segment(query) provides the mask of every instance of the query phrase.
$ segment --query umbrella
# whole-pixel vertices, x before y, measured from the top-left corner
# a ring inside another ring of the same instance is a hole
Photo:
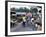
[[[32,18],[32,12],[31,14],[30,12],[25,15],[27,16],[31,16]]]

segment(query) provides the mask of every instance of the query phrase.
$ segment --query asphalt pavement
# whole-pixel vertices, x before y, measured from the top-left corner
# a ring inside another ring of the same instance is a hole
[[[33,26],[30,21],[28,25],[28,23],[26,23],[25,28],[22,24],[22,22],[18,24],[19,25],[15,27],[15,26],[12,28],[10,28],[11,33],[12,32],[18,32],[29,31],[36,31],[37,29],[34,24]]]

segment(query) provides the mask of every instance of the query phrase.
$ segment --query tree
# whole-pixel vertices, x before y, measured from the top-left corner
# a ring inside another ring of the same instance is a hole
[[[24,12],[24,11],[22,7],[20,7],[19,10],[19,12]]]
[[[11,14],[16,14],[16,9],[14,8],[9,9],[11,10],[10,14],[13,15]]]
[[[16,8],[16,12],[19,12],[19,10],[20,9]]]
[[[16,8],[16,12],[29,12],[29,9],[25,7],[21,7],[19,8],[20,9]]]
[[[24,12],[29,12],[29,9],[25,7],[24,8]]]
[[[34,7],[33,12],[37,13],[38,11],[36,7],[35,9]]]
[[[36,16],[37,15],[38,9],[36,8],[30,8],[30,13],[31,11],[33,15]]]
[[[11,8],[11,11],[15,11],[16,10],[13,6],[13,8]]]

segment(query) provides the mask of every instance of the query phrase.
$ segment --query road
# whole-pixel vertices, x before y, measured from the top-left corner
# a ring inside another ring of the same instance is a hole
[[[27,22],[25,27],[23,27],[22,23],[19,23],[18,26],[11,28],[11,32],[16,32],[27,31],[36,31],[37,29],[35,26],[30,23],[28,25]]]

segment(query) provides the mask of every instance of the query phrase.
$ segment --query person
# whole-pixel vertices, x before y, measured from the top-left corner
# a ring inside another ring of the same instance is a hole
[[[31,22],[34,22],[34,18],[32,16]]]
[[[25,15],[23,18],[23,27],[25,27],[26,19]]]
[[[28,17],[27,21],[31,21],[32,17],[32,13],[30,12],[28,13],[26,13],[27,18]]]

